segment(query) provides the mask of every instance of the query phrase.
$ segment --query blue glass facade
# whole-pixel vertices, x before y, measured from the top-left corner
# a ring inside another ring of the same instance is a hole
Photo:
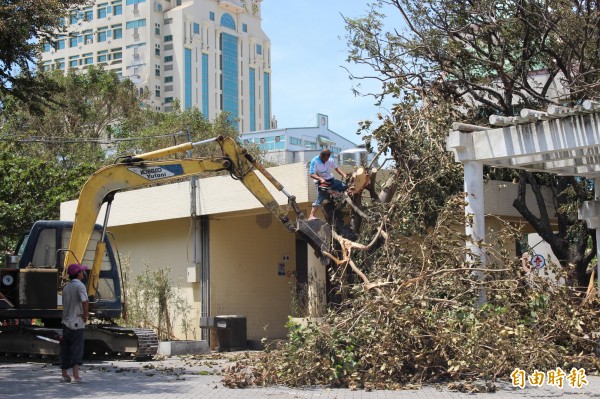
[[[221,48],[222,56],[221,60],[222,96],[222,100],[221,109],[225,112],[229,113],[232,124],[236,127],[238,126],[237,120],[239,115],[238,108],[238,37],[223,32],[221,35]]]
[[[192,50],[187,48],[185,50],[184,80],[185,89],[184,100],[184,109],[189,109],[192,105]]]
[[[256,96],[255,90],[256,86],[255,81],[255,68],[249,68],[249,96],[250,116],[249,114],[250,120],[250,127],[249,131],[256,131],[256,101],[255,94]]]
[[[270,74],[266,72],[264,74],[264,129],[270,129]]]
[[[208,119],[209,115],[209,87],[208,72],[209,58],[208,54],[202,54],[202,112],[204,116]]]

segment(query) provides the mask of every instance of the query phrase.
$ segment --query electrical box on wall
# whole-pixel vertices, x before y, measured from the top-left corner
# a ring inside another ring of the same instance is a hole
[[[194,266],[190,266],[192,267],[187,267],[187,282],[190,283],[195,283],[200,282],[200,267]]]

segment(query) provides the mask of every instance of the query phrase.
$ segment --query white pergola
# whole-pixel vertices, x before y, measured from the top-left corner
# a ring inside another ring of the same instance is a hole
[[[464,164],[464,186],[467,197],[465,213],[472,215],[473,223],[466,228],[466,233],[476,241],[485,240],[483,175],[483,165],[527,170],[534,172],[543,172],[566,176],[582,176],[596,180],[594,201],[585,202],[579,211],[579,218],[586,221],[588,227],[596,229],[596,238],[600,241],[600,103],[587,101],[583,105],[573,108],[550,106],[546,112],[524,109],[518,117],[491,116],[489,123],[495,127],[483,127],[458,123],[454,123],[447,139],[446,150],[454,152],[455,160]],[[486,261],[485,255],[476,245],[468,244],[485,267]],[[597,274],[600,283],[600,265]]]

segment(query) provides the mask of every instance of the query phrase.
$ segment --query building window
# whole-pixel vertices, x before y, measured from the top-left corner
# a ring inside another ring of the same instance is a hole
[[[209,107],[209,79],[208,74],[209,62],[209,58],[208,54],[202,53],[202,76],[201,80],[202,84],[201,91],[202,89],[202,114],[208,119]]]
[[[166,35],[164,38],[164,42],[169,42],[173,40],[173,36],[171,35]]]
[[[248,24],[244,23],[243,22],[242,27],[243,32],[247,33],[247,25]]]
[[[69,37],[69,47],[77,47],[78,42],[78,38],[76,36],[74,37]]]
[[[270,116],[271,112],[270,95],[270,77],[269,73],[265,72],[263,74],[263,79],[264,97],[263,101],[264,107],[263,112],[264,110],[264,129],[270,129]]]
[[[302,145],[302,140],[295,137],[290,137],[289,140],[290,144],[293,145]]]
[[[116,2],[112,2],[113,15],[117,16],[118,15],[122,15],[123,10],[121,1],[114,1]]]
[[[70,56],[69,59],[69,67],[72,68],[77,68],[79,65],[79,56],[77,55],[75,56]]]
[[[100,63],[106,63],[108,59],[108,50],[102,50],[104,51],[99,51],[97,54],[97,62]]]
[[[250,115],[249,113],[250,121],[250,131],[256,131],[256,90],[255,68],[249,68],[249,95]]]
[[[226,33],[221,33],[221,40],[220,47],[222,51],[221,69],[222,87],[222,96],[221,109],[230,114],[230,122],[237,128],[237,120],[239,116],[239,84],[238,41],[236,36]]]
[[[164,103],[172,103],[173,101],[173,97],[165,97]]]
[[[156,56],[160,56],[161,51],[160,50],[160,44],[155,44],[155,54]]]
[[[88,30],[84,32],[83,36],[84,42],[87,46],[87,44],[92,44],[93,42],[93,34],[91,30]]]
[[[138,20],[130,21],[126,23],[126,29],[132,29],[146,26],[146,20],[144,19],[140,19]]]
[[[131,5],[135,4],[142,3],[146,2],[146,0],[126,0],[126,5]]]
[[[122,48],[114,48],[116,49],[112,49],[111,52],[110,58],[113,60],[121,60],[122,58]]]
[[[168,62],[173,62],[173,56],[171,55],[167,56],[164,57],[164,61],[165,63]]]
[[[48,43],[44,42],[42,46],[43,48],[43,52],[49,52],[51,50],[52,46]]]
[[[87,53],[82,55],[83,59],[85,65],[88,65],[93,64],[93,54],[91,53]]]
[[[221,26],[234,30],[236,30],[236,27],[235,22],[233,18],[230,14],[226,13],[222,15],[220,23]]]
[[[160,72],[161,70],[160,65],[156,64],[155,65],[155,76],[158,77],[160,76]]]
[[[121,39],[122,37],[122,25],[120,24],[118,25],[114,25],[110,28],[112,28],[113,39]]]
[[[97,41],[100,42],[105,42],[107,39],[107,34],[108,32],[107,27],[105,27],[99,29],[97,35]]]
[[[107,8],[108,4],[106,3],[102,3],[104,4],[99,4],[97,10],[97,19],[106,18],[107,14]]]
[[[64,58],[58,58],[60,59],[56,59],[56,68],[59,69],[64,70],[65,68],[65,63]]]
[[[64,49],[66,45],[65,40],[66,39],[60,39],[56,41],[56,49],[59,50]]]
[[[262,45],[257,44],[256,47],[256,52],[258,55],[262,55]]]
[[[78,11],[77,11],[70,14],[70,24],[77,24],[79,20],[80,18],[81,20],[82,14]]]
[[[160,30],[160,23],[155,23],[155,35],[159,35],[159,37],[161,33]]]
[[[188,48],[184,48],[184,53],[184,109],[189,109],[192,105],[192,50]]]
[[[193,34],[199,34],[200,32],[200,27],[198,23],[193,23]]]
[[[305,139],[303,143],[305,148],[312,149],[316,149],[317,147],[316,142],[309,141]]]
[[[166,77],[165,77],[164,81],[165,83],[169,83],[173,82],[173,76],[168,76]]]
[[[92,21],[93,19],[93,11],[91,7],[90,7],[83,10],[83,17],[84,21]]]
[[[155,97],[159,97],[161,96],[160,87],[161,86],[157,85],[155,87]]]
[[[209,11],[209,18],[211,21],[215,21],[215,13],[211,11],[210,13]]]

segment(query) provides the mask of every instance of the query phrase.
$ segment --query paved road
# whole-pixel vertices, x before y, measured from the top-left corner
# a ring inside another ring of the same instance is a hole
[[[227,360],[208,357],[197,359],[187,357],[172,357],[158,361],[140,362],[129,360],[119,360],[95,361],[82,366],[82,375],[84,382],[80,384],[64,384],[59,382],[60,371],[57,365],[43,361],[0,359],[0,398],[21,399],[83,398],[156,399],[242,399],[268,398],[276,399],[307,398],[330,399],[355,399],[440,398],[487,398],[491,399],[510,398],[600,398],[600,377],[587,376],[588,385],[580,389],[568,387],[561,389],[551,386],[515,388],[509,383],[495,383],[499,390],[495,393],[482,393],[472,394],[448,390],[446,386],[427,385],[418,390],[390,391],[352,391],[348,389],[333,389],[317,387],[301,389],[293,389],[282,387],[231,389],[225,387],[221,384],[220,369]]]

